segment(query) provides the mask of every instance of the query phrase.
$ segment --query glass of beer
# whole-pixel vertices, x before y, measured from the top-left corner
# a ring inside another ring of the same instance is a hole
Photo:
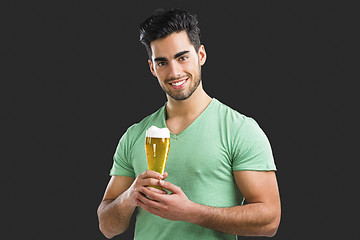
[[[166,128],[157,128],[156,126],[152,126],[146,131],[145,148],[147,157],[148,169],[155,171],[163,175],[164,173],[170,146],[170,131]],[[162,188],[156,187],[160,189]],[[151,186],[154,187],[156,186]]]

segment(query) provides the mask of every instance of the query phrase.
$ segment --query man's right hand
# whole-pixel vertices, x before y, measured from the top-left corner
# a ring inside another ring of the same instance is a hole
[[[139,194],[142,194],[142,188],[150,186],[155,186],[162,187],[159,183],[160,180],[163,180],[167,178],[168,174],[166,171],[163,176],[159,173],[151,170],[148,170],[138,175],[137,177],[129,188],[125,193],[128,194],[128,198],[130,199],[133,206],[137,206],[137,199]],[[164,190],[155,188],[151,188],[151,190],[158,193],[166,194],[168,193]]]

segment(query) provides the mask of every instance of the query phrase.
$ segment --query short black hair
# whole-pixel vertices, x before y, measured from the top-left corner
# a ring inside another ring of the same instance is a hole
[[[194,47],[197,53],[199,49],[201,44],[200,39],[200,30],[198,24],[197,16],[186,11],[187,10],[174,9],[168,10],[158,9],[140,25],[140,42],[145,45],[147,51],[150,58],[152,54],[151,52],[150,43],[155,40],[167,37],[173,33],[177,33],[185,30],[191,43]]]

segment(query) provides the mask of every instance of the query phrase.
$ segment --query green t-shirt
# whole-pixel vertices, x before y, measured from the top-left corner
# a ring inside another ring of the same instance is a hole
[[[233,171],[249,170],[262,171],[276,170],[270,145],[268,140],[264,133],[254,120],[239,113],[214,98],[209,105],[203,112],[191,125],[178,135],[171,134],[169,154],[165,171],[169,174],[166,180],[180,187],[190,200],[199,204],[217,207],[229,207],[242,204],[244,199],[235,182],[233,175]],[[160,128],[166,127],[165,119],[166,115],[166,110],[164,106],[156,112],[129,128],[120,140],[114,156],[114,163],[109,175],[117,175],[135,177],[148,169],[145,149],[145,132],[150,126],[154,125]],[[237,239],[235,235],[226,234],[186,222],[168,220],[149,213],[139,207],[136,219],[135,234],[135,240],[184,239],[188,240]]]

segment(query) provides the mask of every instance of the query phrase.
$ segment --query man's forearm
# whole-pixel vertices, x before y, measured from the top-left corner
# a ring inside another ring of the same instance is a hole
[[[245,205],[231,207],[229,208],[222,208],[212,207],[196,204],[193,205],[191,217],[189,221],[198,225],[219,231],[242,236],[272,236],[276,234],[280,219],[280,209],[272,209],[266,206],[262,203],[253,203]]]
[[[103,200],[98,209],[99,227],[101,231],[107,238],[111,238],[126,231],[129,226],[130,220],[136,206],[129,203],[129,199],[126,198],[126,191],[120,195],[114,200]]]

